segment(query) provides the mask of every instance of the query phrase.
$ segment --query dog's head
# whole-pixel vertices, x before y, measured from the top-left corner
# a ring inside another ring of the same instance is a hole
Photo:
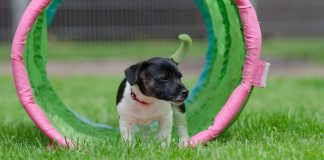
[[[141,62],[131,66],[125,70],[126,79],[130,85],[138,85],[140,90],[145,96],[152,97],[162,100],[168,101],[174,104],[182,104],[188,96],[189,92],[181,81],[182,73],[180,72],[176,63],[169,59],[163,58],[153,58],[146,61]]]

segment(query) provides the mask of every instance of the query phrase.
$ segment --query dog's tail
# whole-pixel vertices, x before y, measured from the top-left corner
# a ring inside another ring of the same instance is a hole
[[[177,51],[169,58],[177,64],[179,64],[183,59],[188,52],[188,51],[192,44],[192,40],[190,36],[187,34],[180,34],[178,37],[181,41],[182,42],[180,46],[177,50]]]

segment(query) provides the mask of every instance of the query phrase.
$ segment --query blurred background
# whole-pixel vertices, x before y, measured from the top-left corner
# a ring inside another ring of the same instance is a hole
[[[177,37],[180,33],[187,33],[193,37],[193,46],[190,53],[180,66],[186,78],[194,84],[199,75],[204,62],[205,54],[207,48],[206,31],[203,18],[196,6],[194,1],[182,0],[64,0],[59,8],[53,22],[49,28],[48,65],[48,71],[54,86],[65,102],[73,106],[86,107],[93,104],[97,106],[105,106],[109,103],[106,97],[107,92],[113,96],[118,84],[105,85],[105,80],[112,82],[102,77],[115,77],[117,84],[123,75],[123,70],[128,66],[146,58],[157,56],[168,57],[180,46]],[[303,83],[305,79],[320,80],[324,77],[324,0],[251,0],[258,14],[264,39],[262,54],[263,58],[272,63],[270,74],[269,93],[274,95],[280,91],[271,90],[271,87],[280,86],[283,82],[288,84],[293,80]],[[4,94],[11,91],[13,103],[17,103],[11,80],[10,51],[11,41],[18,22],[29,0],[0,0],[0,70],[1,84],[11,84],[10,91],[3,90]],[[100,121],[109,121],[106,119],[98,118],[94,109],[93,113],[86,111],[81,113]],[[90,87],[92,93],[83,93],[81,88],[87,88],[85,84],[97,84]],[[317,90],[320,83],[311,81]],[[88,100],[90,96],[95,96],[92,100]],[[105,117],[105,112],[99,112]],[[307,102],[298,102],[302,104]]]
[[[207,46],[206,37],[206,31],[203,19],[198,10],[194,1],[182,0],[112,0],[64,0],[49,30],[49,55],[50,59],[49,70],[53,72],[62,72],[75,73],[88,71],[90,73],[95,72],[88,68],[98,68],[89,64],[92,60],[101,61],[106,60],[116,62],[111,66],[104,62],[102,68],[114,68],[110,71],[119,71],[128,65],[127,60],[134,61],[154,56],[169,56],[178,46],[177,36],[181,33],[188,33],[193,37],[194,43],[192,51],[184,68],[189,68],[197,76],[203,63],[204,55]],[[323,18],[324,12],[324,0],[305,0],[251,0],[258,13],[264,39],[263,56],[274,64],[273,71],[280,74],[288,69],[287,74],[308,75],[309,73],[304,70],[310,67],[315,67],[324,61],[324,22]],[[10,42],[21,15],[30,0],[0,0],[0,48],[2,61],[9,59]],[[74,60],[79,61],[86,60],[87,64],[75,62],[78,67],[74,68],[57,65],[63,60]],[[314,75],[322,75],[320,67],[310,69]],[[77,68],[85,65],[89,65],[82,70]],[[108,71],[100,70],[99,72],[111,73]],[[118,62],[114,59],[124,59]],[[3,70],[9,67],[2,66]],[[56,66],[57,70],[50,66]]]
[[[130,0],[68,0],[63,2],[57,13],[54,23],[51,27],[50,32],[54,38],[72,40],[102,40],[157,39],[173,38],[182,32],[186,32],[196,38],[201,38],[205,37],[204,23],[194,1],[180,0],[138,0],[134,1]],[[314,0],[310,1],[302,0],[284,0],[286,1],[274,0],[270,1],[264,0],[252,0],[260,19],[263,33],[267,37],[279,36],[300,37],[320,37],[324,35],[323,18],[324,10],[323,12],[324,2],[321,0]],[[1,0],[0,5],[0,40],[11,40],[12,31],[15,30],[16,25],[25,7],[29,0]]]
[[[49,55],[54,57],[67,56],[68,49],[67,44],[72,48],[78,48],[84,52],[70,55],[69,56],[83,57],[88,58],[117,57],[123,54],[139,57],[150,54],[155,55],[164,54],[171,54],[164,47],[174,48],[177,44],[177,35],[180,33],[189,33],[195,40],[194,52],[204,52],[205,46],[206,32],[203,19],[193,1],[181,0],[117,0],[65,0],[59,9],[52,25],[49,30],[49,35],[51,43],[51,47],[57,48],[56,53]],[[318,53],[323,60],[323,45],[316,46],[321,40],[324,33],[324,1],[320,0],[314,0],[310,1],[302,0],[287,0],[283,1],[279,0],[252,0],[258,14],[261,24],[263,35],[265,39],[264,49],[265,55],[269,54],[273,54],[284,57],[294,55],[298,58],[305,58],[318,59]],[[0,38],[1,48],[8,48],[4,44],[8,43],[12,40],[12,36],[23,11],[30,0],[0,0]],[[145,46],[152,47],[151,41],[161,42],[164,46],[154,50],[148,50],[152,53],[133,53],[139,51],[125,49],[124,44]],[[87,42],[85,46],[81,42]],[[4,58],[2,51],[1,57]],[[85,47],[85,50],[80,48]]]

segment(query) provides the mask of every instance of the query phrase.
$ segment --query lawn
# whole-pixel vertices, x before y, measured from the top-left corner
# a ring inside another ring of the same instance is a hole
[[[324,79],[283,78],[277,77],[271,78],[267,89],[255,89],[250,101],[235,124],[224,134],[206,147],[201,146],[196,149],[178,149],[175,142],[170,148],[164,149],[152,141],[138,145],[134,148],[130,148],[122,144],[117,137],[98,142],[82,145],[80,150],[61,150],[51,151],[46,148],[48,141],[32,123],[18,101],[10,75],[0,75],[0,82],[0,150],[0,159],[275,159],[323,159],[324,155],[324,116],[323,99]],[[110,124],[116,127],[118,118],[114,104],[116,88],[120,77],[80,76],[69,76],[67,77],[51,77],[54,87],[65,102],[83,115],[95,121]],[[185,83],[192,87],[194,83],[190,78]]]
[[[114,58],[120,58],[120,57],[141,59],[153,56],[159,56],[168,57],[179,47],[180,42],[176,40],[148,40],[126,41],[114,41],[92,42],[51,41],[48,46],[49,54],[49,59],[65,60],[74,59],[91,59]],[[269,39],[265,39],[263,43],[263,56],[272,57],[274,56],[279,58],[292,59],[290,58],[297,59],[308,60],[323,63],[324,61],[324,39],[290,38],[271,38]],[[203,57],[207,47],[207,43],[205,40],[193,39],[193,45],[189,55],[188,56],[192,58],[199,58]],[[0,60],[9,59],[10,55],[10,44],[8,43],[0,42]]]
[[[0,159],[111,159],[277,159],[323,159],[324,154],[324,127],[324,110],[323,106],[324,88],[324,78],[320,79],[310,78],[294,78],[272,77],[269,81],[269,86],[265,89],[256,89],[242,114],[230,129],[206,147],[201,146],[196,149],[178,149],[175,142],[167,149],[161,148],[153,139],[147,143],[139,144],[134,148],[123,145],[117,137],[98,142],[82,145],[81,150],[61,150],[51,151],[46,148],[48,140],[33,124],[21,106],[16,95],[12,80],[10,75],[0,75]],[[114,103],[120,77],[88,76],[75,76],[59,77],[53,76],[51,80],[60,97],[70,106],[84,116],[94,121],[108,124],[114,126],[118,126],[118,117]],[[49,60],[91,59],[93,60],[107,58],[118,59],[122,57],[136,59],[141,59],[153,56],[168,56],[176,50],[179,45],[179,41],[148,41],[135,41],[85,42],[56,41],[49,43]],[[324,63],[324,39],[264,39],[263,55],[269,57],[276,57],[286,59],[304,59],[319,63]],[[207,43],[203,40],[195,40],[189,58],[203,58]],[[0,43],[0,63],[10,59],[10,43]],[[194,86],[194,80],[189,79],[185,82],[190,86]]]

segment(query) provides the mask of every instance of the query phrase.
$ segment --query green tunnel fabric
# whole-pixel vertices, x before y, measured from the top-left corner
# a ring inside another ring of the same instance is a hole
[[[47,37],[46,16],[46,12],[43,12],[38,18],[35,24],[29,34],[26,44],[25,48],[24,57],[25,62],[36,103],[40,106],[47,116],[53,125],[61,134],[74,140],[83,140],[97,138],[105,136],[109,136],[118,133],[113,129],[108,126],[99,125],[90,123],[73,112],[62,101],[57,95],[53,89],[49,80],[48,79],[46,71],[46,63],[47,59],[46,55],[47,49]]]
[[[242,27],[237,8],[233,1],[229,0],[197,0],[196,2],[201,12],[205,19],[206,27],[207,25],[209,47],[207,53],[205,66],[200,77],[200,79],[195,88],[193,89],[188,101],[188,127],[190,135],[207,128],[212,123],[215,116],[225,104],[228,98],[236,87],[240,84],[242,77],[242,73],[245,56],[245,47]]]
[[[204,17],[208,33],[208,41],[209,45],[206,57],[206,62],[200,78],[186,103],[187,107],[188,127],[190,136],[204,129],[211,124],[215,116],[223,106],[232,92],[239,84],[242,78],[242,71],[245,55],[244,41],[242,27],[239,14],[235,4],[230,0],[196,0],[197,5]],[[108,136],[113,137],[118,134],[117,129],[104,125],[94,123],[79,116],[68,108],[56,94],[51,85],[46,73],[47,51],[47,18],[50,22],[55,15],[55,11],[61,0],[53,0],[51,4],[38,18],[28,36],[24,53],[24,58],[26,66],[36,102],[40,106],[56,129],[64,136],[70,139],[77,140],[95,139]]]
[[[54,19],[55,15],[56,12],[58,8],[62,2],[62,0],[52,0],[52,1],[47,10],[46,17],[47,21],[47,25],[48,27],[51,26],[52,23]]]

